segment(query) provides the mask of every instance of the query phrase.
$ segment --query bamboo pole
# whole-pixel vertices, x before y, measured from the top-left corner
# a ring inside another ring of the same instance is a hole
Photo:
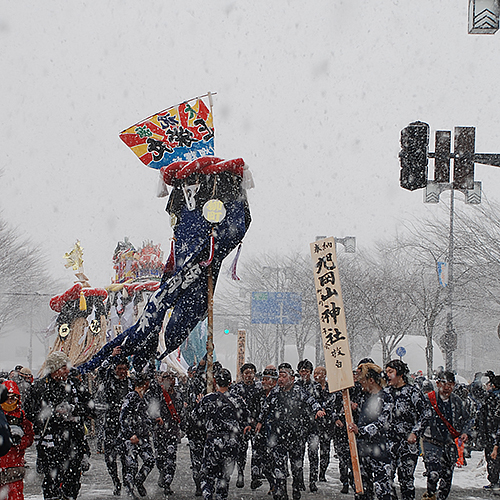
[[[206,365],[207,381],[207,393],[211,393],[214,392],[213,356],[214,347],[213,338],[213,281],[212,264],[210,264],[207,269],[208,283],[208,311],[207,340],[206,344],[207,350],[207,361]]]

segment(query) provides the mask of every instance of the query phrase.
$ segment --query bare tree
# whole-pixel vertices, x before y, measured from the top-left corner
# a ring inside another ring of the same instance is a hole
[[[53,285],[47,274],[44,261],[38,249],[29,242],[21,239],[15,230],[10,228],[5,221],[0,220],[0,336],[4,326],[24,314],[28,317],[33,313],[33,306],[34,300],[32,296],[49,289]]]
[[[348,283],[355,290],[351,291],[351,301],[355,296],[356,302],[345,307],[359,307],[363,314],[359,327],[362,331],[376,334],[381,345],[384,364],[390,360],[396,346],[405,336],[414,329],[417,312],[402,291],[410,282],[407,270],[399,260],[399,256],[391,252],[386,252],[382,246],[369,256],[360,254],[357,272]]]
[[[283,361],[286,341],[292,339],[297,348],[298,356],[302,359],[306,345],[313,344],[315,339],[319,334],[319,325],[315,296],[312,264],[309,258],[298,253],[290,256],[272,255],[263,255],[250,260],[240,267],[241,281],[229,283],[219,293],[220,300],[215,301],[215,316],[230,321],[236,317],[246,325],[247,337],[251,337],[248,343],[252,358],[256,363],[264,366],[277,360]],[[299,294],[301,301],[301,321],[297,324],[252,324],[250,320],[252,292],[286,292]]]

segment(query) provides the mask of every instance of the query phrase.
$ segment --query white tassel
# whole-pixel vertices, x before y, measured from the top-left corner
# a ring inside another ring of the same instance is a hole
[[[169,192],[169,190],[168,185],[164,182],[163,178],[163,174],[160,172],[157,189],[157,197],[162,198],[168,196]]]
[[[251,189],[255,187],[255,186],[251,171],[250,171],[248,166],[245,162],[243,173],[242,186],[243,189]]]

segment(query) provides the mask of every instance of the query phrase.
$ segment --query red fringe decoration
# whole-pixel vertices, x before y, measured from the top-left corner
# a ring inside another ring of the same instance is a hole
[[[164,273],[168,275],[169,276],[173,275],[176,266],[175,253],[175,238],[172,238],[171,245],[171,249],[170,254],[164,268]]]
[[[231,265],[231,279],[237,281],[241,280],[240,279],[237,275],[236,273],[237,263],[240,255],[242,244],[243,243],[240,243],[236,254]]]
[[[204,267],[208,267],[211,263],[213,259],[214,255],[214,238],[213,233],[210,238],[210,254],[208,260],[201,262],[200,261],[200,266]]]

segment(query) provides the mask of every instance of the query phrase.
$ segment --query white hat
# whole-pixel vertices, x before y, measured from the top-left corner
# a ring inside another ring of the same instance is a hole
[[[50,354],[47,358],[45,364],[46,373],[51,374],[55,372],[64,366],[70,364],[70,359],[64,352],[60,351],[55,351]]]

